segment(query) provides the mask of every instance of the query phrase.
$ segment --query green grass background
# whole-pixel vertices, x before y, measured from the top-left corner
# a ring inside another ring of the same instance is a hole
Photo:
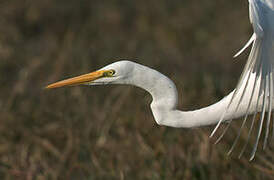
[[[210,180],[229,179],[272,179],[274,172],[274,161],[271,146],[263,152],[261,146],[254,162],[248,162],[251,145],[243,158],[237,159],[237,149],[231,157],[226,154],[236,135],[241,121],[236,122],[220,144],[214,145],[215,138],[208,139],[213,126],[194,129],[178,129],[158,126],[153,119],[149,106],[151,98],[147,92],[137,88],[121,86],[74,87],[48,91],[42,88],[48,84],[61,79],[89,72],[120,59],[128,59],[154,68],[170,77],[177,85],[180,100],[179,107],[185,111],[200,108],[218,101],[235,87],[248,55],[247,51],[235,61],[232,57],[245,43],[253,33],[248,17],[248,2],[235,0],[140,0],[136,1],[116,0],[60,0],[56,1],[52,0],[0,0],[0,7],[0,179],[52,180],[59,179],[87,180],[100,179],[156,179],[206,179]],[[244,142],[248,132],[246,128],[240,141]],[[235,148],[240,150],[241,146]]]

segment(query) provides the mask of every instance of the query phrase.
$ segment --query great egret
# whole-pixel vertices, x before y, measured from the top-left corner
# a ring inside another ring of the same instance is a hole
[[[228,128],[232,119],[244,116],[244,120],[237,136],[229,152],[231,153],[237,143],[239,137],[249,115],[254,114],[248,136],[248,139],[240,154],[240,157],[245,149],[255,122],[255,115],[259,112],[261,112],[257,137],[250,159],[251,160],[254,158],[263,127],[266,112],[267,112],[266,125],[266,131],[264,141],[264,148],[266,147],[270,126],[271,112],[274,106],[272,102],[273,98],[273,76],[274,38],[274,25],[273,21],[274,17],[274,0],[249,0],[249,7],[250,19],[254,29],[254,33],[248,43],[234,56],[238,56],[242,52],[253,42],[251,52],[237,86],[230,94],[215,104],[193,111],[181,111],[177,109],[178,96],[176,86],[169,78],[157,71],[148,67],[126,60],[119,61],[106,66],[94,72],[61,81],[49,85],[45,88],[55,88],[67,86],[84,84],[89,85],[124,84],[133,85],[142,88],[150,93],[153,99],[151,105],[152,112],[157,124],[179,128],[182,127],[187,128],[217,124],[211,136],[215,133],[221,122],[228,121],[227,127],[219,139],[220,140],[223,136]]]

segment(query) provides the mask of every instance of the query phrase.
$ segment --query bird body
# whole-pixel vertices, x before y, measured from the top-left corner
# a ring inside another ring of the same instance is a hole
[[[215,133],[222,122],[228,121],[227,127],[220,137],[218,141],[221,139],[230,125],[232,119],[238,118],[244,116],[243,121],[238,134],[229,152],[230,154],[236,145],[247,120],[248,115],[254,114],[248,136],[248,143],[255,121],[257,112],[261,112],[256,141],[251,156],[250,160],[254,159],[264,122],[266,118],[266,131],[264,141],[264,147],[266,146],[270,128],[271,112],[274,107],[273,100],[273,91],[274,43],[274,0],[249,0],[249,6],[250,20],[254,29],[254,33],[248,43],[235,56],[240,55],[248,46],[252,44],[252,48],[246,64],[238,83],[235,89],[228,95],[218,102],[209,106],[193,111],[181,111],[177,109],[178,101],[178,94],[175,84],[167,77],[154,69],[126,60],[116,62],[106,66],[94,72],[65,80],[47,86],[47,88],[54,88],[72,85],[77,85],[81,84],[90,85],[121,84],[133,85],[141,88],[149,92],[152,97],[151,107],[154,118],[158,124],[168,126],[180,128],[189,128],[217,124],[211,136]],[[241,152],[240,157],[245,150],[247,142]]]

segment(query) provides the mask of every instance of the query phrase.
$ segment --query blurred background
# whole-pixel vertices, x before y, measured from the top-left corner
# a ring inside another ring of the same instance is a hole
[[[130,1],[114,0],[103,1],[97,0],[49,0],[45,1],[25,0],[0,1],[0,82],[1,86],[0,101],[0,179],[50,179],[90,179],[214,179],[273,179],[274,164],[271,146],[263,152],[260,145],[255,161],[248,163],[252,143],[243,158],[237,159],[238,152],[243,146],[238,146],[232,156],[225,156],[235,137],[241,121],[237,121],[219,144],[214,146],[214,139],[208,139],[213,126],[194,129],[178,129],[158,126],[154,120],[149,105],[151,99],[150,95],[141,89],[125,86],[72,87],[53,90],[43,90],[46,85],[61,79],[89,72],[121,59],[128,59],[152,67],[170,77],[177,85],[180,99],[179,108],[183,110],[191,110],[209,105],[219,100],[235,87],[248,55],[248,51],[234,61],[232,57],[247,41],[253,32],[248,17],[248,1],[228,0],[175,0],[171,1],[147,0]],[[247,135],[247,128],[239,141],[245,142]]]

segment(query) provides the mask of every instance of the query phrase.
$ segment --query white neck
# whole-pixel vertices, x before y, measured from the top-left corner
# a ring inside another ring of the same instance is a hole
[[[186,127],[184,128],[204,126],[218,123],[222,115],[226,110],[223,120],[229,120],[233,118],[237,118],[242,116],[246,114],[246,110],[248,105],[248,100],[242,102],[239,107],[237,111],[235,112],[236,105],[234,104],[230,106],[229,110],[226,111],[229,102],[232,97],[233,91],[228,95],[218,102],[209,106],[197,110],[191,111],[183,111],[177,110],[177,104],[178,95],[176,87],[174,83],[167,77],[157,71],[142,65],[136,64],[136,68],[134,70],[135,77],[128,83],[139,87],[149,92],[152,96],[153,100],[151,104],[152,113],[155,119],[158,124],[167,126],[176,127]],[[255,111],[256,103],[252,101],[250,109],[249,114]],[[251,93],[251,87],[248,87],[245,93]],[[236,97],[234,98],[238,99],[241,97]]]

